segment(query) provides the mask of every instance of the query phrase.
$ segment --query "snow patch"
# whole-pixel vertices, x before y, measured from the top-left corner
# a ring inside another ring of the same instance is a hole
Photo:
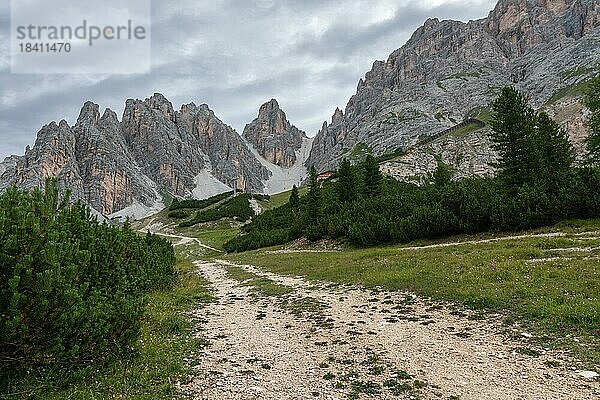
[[[119,219],[123,220],[127,218],[134,220],[138,220],[157,213],[163,210],[165,206],[157,189],[156,183],[140,171],[140,173],[155,193],[155,203],[151,206],[147,206],[136,199],[130,205],[125,208],[106,217],[108,219]],[[224,184],[214,177],[209,170],[204,170],[195,177],[194,181],[196,186],[191,193],[193,197],[199,199],[205,199],[221,193],[231,191],[230,187]]]
[[[91,215],[96,218],[97,221],[101,223],[107,221],[107,218],[99,211],[93,208],[89,207]]]
[[[222,193],[231,191],[232,188],[220,181],[215,177],[214,177],[210,171],[204,169],[194,178],[194,182],[196,186],[192,191],[193,197],[200,200],[209,198]]]
[[[296,162],[291,168],[284,168],[276,165],[264,159],[250,143],[246,142],[247,145],[259,162],[271,172],[271,176],[265,183],[264,193],[270,195],[287,191],[292,189],[293,185],[299,186],[307,177],[307,172],[304,163],[308,159],[312,145],[313,138],[304,138],[300,149],[296,151]]]
[[[160,201],[156,201],[152,206],[148,206],[140,202],[136,199],[132,204],[125,208],[119,211],[108,216],[108,219],[125,219],[127,218],[135,220],[141,219],[153,214],[155,214],[159,212],[165,208],[165,205]]]

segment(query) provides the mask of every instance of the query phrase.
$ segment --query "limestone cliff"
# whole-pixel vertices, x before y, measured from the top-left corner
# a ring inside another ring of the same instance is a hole
[[[477,116],[482,119],[489,117],[489,105],[504,85],[515,85],[529,96],[534,106],[548,108],[554,115],[563,114],[559,120],[580,143],[585,130],[577,113],[567,115],[560,110],[565,99],[571,110],[581,106],[581,92],[586,80],[600,72],[600,2],[593,0],[501,0],[487,18],[470,22],[428,20],[415,32],[406,44],[391,54],[386,61],[376,61],[372,68],[358,84],[356,94],[350,98],[344,111],[336,110],[330,123],[325,122],[315,138],[312,150],[306,165],[314,164],[321,170],[334,168],[342,157],[349,157],[359,148],[369,148],[377,155],[414,146],[421,137],[437,133],[470,117]],[[487,159],[484,155],[473,153],[473,161]]]
[[[249,124],[246,125],[243,134],[244,138],[257,150],[260,155],[268,161],[278,166],[288,168],[292,166],[296,163],[296,152],[301,148],[303,141],[306,137],[305,133],[294,126],[287,120],[286,115],[280,108],[278,103],[274,98],[260,107],[257,118]]]
[[[104,215],[111,215],[133,206],[136,217],[159,208],[164,195],[190,197],[197,193],[212,195],[235,186],[239,189],[252,192],[262,192],[272,173],[259,162],[237,132],[217,118],[207,105],[197,106],[191,103],[182,106],[178,112],[174,110],[171,103],[161,94],[157,93],[145,100],[127,100],[121,122],[113,111],[108,109],[101,115],[97,104],[86,101],[74,126],[70,126],[66,121],[54,122],[42,127],[32,148],[28,148],[23,156],[11,156],[0,164],[0,191],[12,186],[28,189],[43,187],[46,177],[56,177],[62,190],[69,188],[73,200],[82,200]]]

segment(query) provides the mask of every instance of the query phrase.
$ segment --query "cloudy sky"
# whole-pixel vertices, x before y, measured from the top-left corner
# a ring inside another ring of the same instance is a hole
[[[239,131],[255,117],[259,106],[271,98],[276,98],[292,123],[314,136],[323,121],[329,119],[336,107],[344,108],[348,99],[355,91],[357,82],[377,59],[384,60],[393,51],[405,43],[415,29],[429,17],[467,21],[485,17],[494,6],[495,0],[197,0],[193,1],[169,0],[153,0],[152,5],[152,68],[150,73],[126,75],[68,74],[11,74],[9,53],[10,21],[9,1],[0,1],[0,159],[10,154],[22,154],[25,146],[33,143],[40,127],[49,121],[64,119],[73,124],[84,101],[91,100],[120,114],[126,98],[145,98],[156,92],[162,92],[177,108],[186,102],[207,103],[221,119]],[[102,1],[107,13],[115,12],[119,0]],[[39,0],[38,12],[44,14],[48,1]]]

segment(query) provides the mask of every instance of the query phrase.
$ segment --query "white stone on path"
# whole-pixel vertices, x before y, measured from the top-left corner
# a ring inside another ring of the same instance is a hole
[[[577,375],[587,379],[594,379],[599,377],[600,376],[597,372],[593,371],[588,371],[582,370],[584,371],[576,371]]]

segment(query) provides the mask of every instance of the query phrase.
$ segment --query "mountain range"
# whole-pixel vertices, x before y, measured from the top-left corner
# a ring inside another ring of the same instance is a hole
[[[65,121],[53,122],[42,127],[32,148],[27,148],[23,156],[10,156],[1,165],[0,190],[13,186],[29,189],[42,186],[46,177],[57,177],[61,189],[70,188],[72,200],[82,200],[105,216],[123,216],[140,217],[164,207],[166,200],[171,197],[186,197],[205,198],[235,188],[251,192],[270,192],[287,190],[304,180],[306,172],[302,164],[306,158],[311,140],[301,131],[290,124],[274,99],[260,108],[258,118],[246,127],[244,138],[217,117],[206,105],[184,104],[177,112],[163,95],[157,93],[144,100],[127,100],[121,120],[108,108],[101,115],[98,104],[87,102],[83,105],[76,123],[72,127]],[[288,181],[281,179],[288,172]]]
[[[392,157],[381,165],[382,171],[399,179],[413,180],[434,169],[438,159],[453,165],[456,177],[494,174],[489,164],[496,158],[489,141],[490,104],[503,86],[514,85],[528,96],[534,107],[547,110],[568,132],[576,149],[581,152],[581,144],[586,134],[583,94],[587,81],[600,73],[600,2],[593,0],[500,0],[487,18],[466,22],[430,19],[417,29],[407,43],[391,54],[386,61],[375,61],[372,68],[358,83],[356,93],[349,100],[344,110],[337,109],[313,139],[290,123],[275,98],[262,105],[255,120],[246,125],[241,135],[217,117],[207,105],[184,104],[178,110],[159,92],[144,100],[127,99],[121,119],[109,108],[101,114],[98,105],[88,101],[83,105],[76,123],[71,127],[66,121],[52,122],[42,127],[33,146],[27,148],[23,156],[10,156],[0,164],[0,192],[10,186],[25,188],[42,187],[45,177],[58,177],[60,187],[72,190],[72,198],[82,200],[103,215],[140,217],[162,208],[171,196],[204,198],[236,187],[244,191],[277,193],[305,180],[307,167],[315,165],[319,171],[335,169],[342,157],[356,162],[367,153],[403,155]]]

